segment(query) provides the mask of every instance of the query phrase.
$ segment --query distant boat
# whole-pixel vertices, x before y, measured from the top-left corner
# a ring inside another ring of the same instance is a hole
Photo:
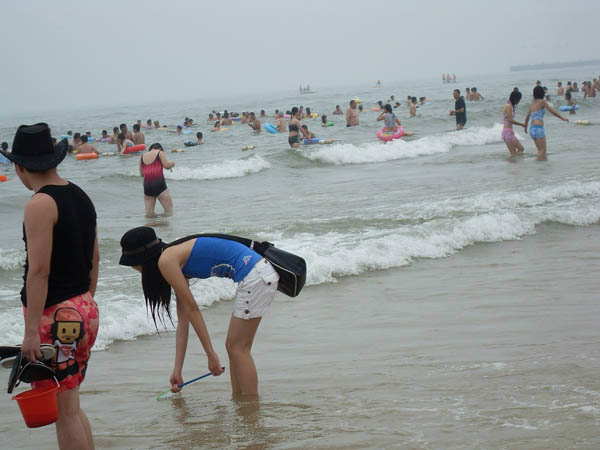
[[[544,63],[529,65],[522,65],[510,66],[510,72],[519,71],[533,70],[550,69],[561,68],[583,66],[591,66],[600,65],[600,60],[588,60],[586,61],[558,62],[556,63]]]

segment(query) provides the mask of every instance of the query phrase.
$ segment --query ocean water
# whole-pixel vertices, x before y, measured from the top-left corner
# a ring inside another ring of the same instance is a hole
[[[501,74],[445,84],[438,80],[408,82],[376,88],[367,86],[319,89],[316,94],[279,93],[211,100],[97,108],[0,117],[0,141],[11,141],[18,124],[47,121],[56,136],[69,130],[99,134],[100,130],[151,118],[173,127],[187,116],[194,118],[205,137],[205,145],[186,149],[182,143],[191,136],[177,136],[160,131],[145,131],[147,144],[160,141],[165,149],[185,148],[185,153],[166,153],[177,165],[165,174],[174,202],[174,216],[145,218],[138,156],[102,158],[94,161],[77,161],[70,155],[59,167],[59,174],[84,188],[97,208],[101,257],[100,278],[96,297],[103,319],[95,350],[103,350],[116,340],[128,340],[156,331],[145,310],[138,273],[118,265],[120,236],[131,227],[150,224],[164,241],[199,232],[223,232],[272,241],[280,247],[305,257],[309,267],[307,286],[336,282],[346,276],[361,277],[369,272],[418,264],[420,260],[444,258],[483,243],[513,241],[538,232],[539,226],[548,222],[586,228],[600,221],[600,163],[597,155],[600,117],[600,98],[583,100],[582,94],[575,95],[581,106],[574,119],[589,119],[590,126],[567,125],[547,113],[548,161],[536,160],[534,142],[515,126],[516,131],[526,148],[524,156],[511,160],[501,139],[502,107],[515,85],[525,94],[516,111],[518,120],[524,119],[535,80],[540,78],[553,94],[557,81],[592,79],[600,68],[576,68],[532,73]],[[21,238],[22,209],[30,195],[10,168],[0,167],[10,180],[0,185],[0,331],[0,344],[20,343],[22,336],[22,313],[18,299],[25,255]],[[304,146],[296,151],[289,149],[287,135],[255,134],[247,125],[235,124],[223,132],[211,133],[206,117],[211,110],[250,111],[265,109],[271,118],[275,107],[284,110],[300,104],[336,123],[334,127],[320,128],[320,118],[304,121],[320,137],[334,139],[334,144]],[[374,135],[380,124],[371,108],[379,100],[385,101],[392,94],[403,106],[395,110],[405,128],[416,135],[383,145]],[[233,298],[235,286],[227,280],[213,279],[194,283],[192,289],[199,304],[205,307]],[[453,108],[452,89],[476,85],[486,101],[467,103],[467,129],[458,133],[448,111]],[[346,129],[344,117],[330,115],[337,103],[345,110],[349,99],[359,96],[365,108],[358,128]],[[428,96],[433,104],[420,107],[416,118],[409,118],[405,100],[407,95]],[[101,151],[114,151],[114,146],[96,144]],[[243,145],[257,146],[253,151],[240,151]],[[552,99],[556,107],[565,101]]]

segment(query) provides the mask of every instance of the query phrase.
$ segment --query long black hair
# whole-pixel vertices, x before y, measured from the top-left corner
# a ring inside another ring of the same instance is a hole
[[[170,309],[170,304],[172,292],[172,288],[160,271],[158,265],[158,261],[164,249],[186,242],[197,237],[197,235],[190,235],[167,244],[162,242],[158,244],[161,248],[160,252],[142,263],[142,285],[147,309],[150,313],[157,329],[157,317],[161,324],[165,325],[164,316],[164,311],[173,325]]]
[[[509,97],[509,101],[512,105],[513,107],[517,105],[520,101],[522,97],[522,96],[521,92],[517,91],[512,91]]]

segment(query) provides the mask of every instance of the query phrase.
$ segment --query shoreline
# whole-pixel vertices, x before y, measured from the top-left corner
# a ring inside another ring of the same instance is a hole
[[[355,449],[368,448],[461,449],[465,448],[520,449],[598,448],[600,440],[596,431],[600,421],[600,382],[595,375],[600,365],[596,321],[600,308],[597,302],[598,241],[600,226],[578,227],[543,225],[521,240],[475,245],[444,259],[420,260],[410,266],[342,278],[336,283],[308,287],[296,300],[277,294],[272,308],[259,327],[253,351],[259,374],[259,401],[232,400],[227,370],[221,378],[208,378],[186,387],[181,397],[157,402],[154,397],[167,388],[174,351],[174,331],[111,344],[107,350],[92,353],[89,374],[81,389],[82,406],[91,421],[97,448],[291,448]],[[14,402],[4,395],[0,425],[7,449],[54,448],[54,427],[28,431]],[[202,312],[223,366],[228,366],[224,344],[232,303],[223,300]],[[207,372],[203,350],[192,332],[183,376],[186,381]]]

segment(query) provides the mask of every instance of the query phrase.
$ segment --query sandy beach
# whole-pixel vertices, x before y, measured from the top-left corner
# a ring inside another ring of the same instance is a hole
[[[409,267],[344,278],[337,283],[308,287],[297,300],[278,295],[271,313],[260,326],[253,353],[259,369],[261,399],[232,401],[227,374],[188,385],[180,397],[156,402],[155,396],[166,388],[173,358],[174,332],[112,344],[107,351],[94,352],[88,377],[82,388],[82,403],[92,423],[97,449],[187,449],[192,448],[229,449],[352,449],[375,448],[432,449],[596,449],[600,444],[600,382],[596,374],[600,365],[597,325],[600,308],[597,301],[600,226],[581,228],[548,224],[520,241],[476,245],[446,259],[422,260]],[[29,431],[22,422],[16,403],[3,396],[0,425],[5,449],[55,449],[53,426]],[[223,364],[227,365],[224,342],[231,304],[222,301],[204,312]],[[204,355],[197,339],[192,338],[183,378],[190,379],[207,372]]]

